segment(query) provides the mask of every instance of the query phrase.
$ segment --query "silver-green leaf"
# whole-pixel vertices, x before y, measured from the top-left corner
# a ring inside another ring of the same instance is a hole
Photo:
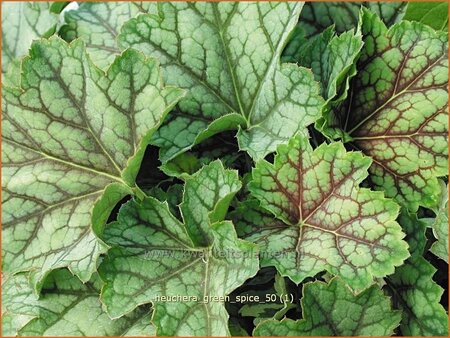
[[[319,94],[319,88],[310,71],[293,64],[280,64],[281,54],[292,30],[296,24],[303,4],[296,2],[225,2],[220,3],[166,2],[158,4],[158,14],[143,14],[129,21],[124,25],[118,38],[121,48],[133,47],[160,59],[166,82],[189,90],[189,94],[180,103],[168,122],[160,130],[152,142],[162,147],[161,157],[165,162],[208,137],[223,130],[239,129],[237,137],[241,149],[246,151],[254,158],[260,158],[276,149],[276,145],[286,142],[288,138],[296,133],[307,134],[306,127],[318,118],[324,101]]]
[[[67,267],[84,281],[89,280],[97,265],[98,256],[107,248],[93,233],[100,233],[113,207],[122,197],[135,191],[135,178],[148,141],[165,116],[184,94],[182,89],[163,86],[158,63],[155,59],[147,59],[140,52],[129,50],[116,59],[106,74],[93,65],[86,54],[84,45],[79,39],[70,45],[55,37],[33,43],[29,56],[25,58],[22,65],[23,72],[20,88],[3,87],[2,113],[2,175],[3,271],[13,273],[33,270],[33,282],[38,286],[48,272],[56,268]]]
[[[50,11],[51,6],[51,2],[4,1],[1,3],[2,9],[2,73],[6,72],[13,61],[26,55],[30,46],[32,41],[41,37],[48,33],[54,32],[58,20],[58,16]]]
[[[258,271],[258,264],[256,245],[238,239],[232,223],[223,220],[229,199],[240,187],[236,173],[222,168],[221,163],[216,161],[205,167],[192,178],[193,182],[186,183],[183,202],[180,208],[184,222],[179,221],[170,211],[168,204],[149,197],[140,202],[133,200],[124,205],[120,210],[117,221],[107,226],[105,230],[104,239],[112,247],[104,261],[100,266],[100,276],[106,283],[102,291],[101,298],[112,318],[118,318],[131,311],[141,304],[152,303],[154,308],[152,320],[157,328],[157,334],[165,336],[176,335],[184,336],[191,335],[209,336],[214,335],[228,335],[228,315],[225,308],[223,298]],[[219,171],[221,176],[230,178],[229,184],[214,179]],[[188,206],[193,215],[185,213],[184,206]],[[209,175],[211,182],[202,180]]]

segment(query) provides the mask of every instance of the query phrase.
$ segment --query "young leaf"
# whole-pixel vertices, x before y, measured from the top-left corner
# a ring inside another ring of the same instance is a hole
[[[306,2],[298,24],[298,28],[307,39],[320,33],[333,24],[337,32],[340,33],[356,28],[358,24],[359,13],[362,6],[366,7],[376,14],[389,26],[401,20],[408,4],[404,2],[366,2],[362,3],[342,1],[340,2]]]
[[[187,152],[179,155],[170,161],[165,163],[160,166],[160,170],[170,177],[176,177],[182,179],[189,176],[197,171],[201,168],[201,162],[196,156],[189,152]]]
[[[432,278],[436,270],[422,255],[426,244],[425,231],[426,226],[425,222],[418,220],[416,216],[403,212],[400,217],[399,221],[407,235],[406,240],[410,246],[411,257],[401,266],[397,268],[395,273],[386,279],[387,285],[387,289],[392,295],[394,301],[402,311],[402,321],[400,327],[402,334],[406,336],[448,336],[448,315],[440,302],[443,291],[442,288],[435,283]]]
[[[260,201],[262,207],[275,215],[276,220],[266,224],[257,224],[252,239],[261,246],[261,266],[274,265],[283,276],[287,276],[297,283],[324,270],[340,276],[352,289],[361,290],[368,287],[373,281],[373,277],[382,277],[394,272],[394,267],[400,265],[408,255],[407,246],[402,239],[404,235],[395,220],[398,213],[398,205],[392,201],[384,198],[382,193],[359,187],[360,182],[367,176],[367,169],[371,163],[370,159],[357,152],[347,152],[341,143],[323,144],[313,151],[307,139],[303,137],[293,137],[287,145],[280,145],[273,165],[265,160],[259,161],[252,173],[252,180],[249,185],[250,194]],[[267,217],[260,217],[254,220],[266,221]]]
[[[349,99],[339,112],[326,116],[325,130],[331,137],[338,137],[340,132],[326,130],[328,127],[344,130],[344,139],[351,140],[351,145],[373,159],[373,164],[370,169],[371,179],[377,189],[384,190],[388,197],[392,197],[412,211],[416,211],[419,205],[430,207],[436,206],[439,187],[436,177],[446,175],[448,150],[447,140],[448,126],[447,118],[448,102],[447,86],[448,82],[448,35],[443,32],[436,32],[427,26],[413,22],[403,22],[394,26],[388,30],[377,16],[364,10],[362,29],[364,45],[357,67],[358,72],[352,81]]]
[[[5,1],[1,3],[2,9],[2,73],[6,72],[11,62],[27,54],[29,48],[32,41],[43,36],[47,33],[54,31],[58,20],[58,16],[50,12],[51,2],[31,2],[21,1],[19,2]]]
[[[160,169],[169,176],[181,178],[187,174],[187,176],[197,171],[203,165],[207,164],[219,158],[225,167],[233,169],[240,169],[242,173],[251,169],[252,162],[247,153],[239,151],[239,147],[233,131],[226,131],[215,135],[203,141],[199,144],[195,146],[190,150],[177,156],[169,161],[161,165]]]
[[[391,309],[390,299],[384,295],[377,285],[373,286],[356,296],[351,291],[340,278],[334,278],[327,284],[319,281],[305,284],[301,303],[303,311],[303,319],[295,321],[287,318],[280,321],[268,320],[259,324],[254,332],[254,336],[390,336],[398,325],[401,318],[400,312]]]
[[[180,209],[186,226],[187,231],[195,245],[200,246],[207,246],[211,244],[209,224],[223,220],[228,209],[229,204],[236,193],[241,188],[241,184],[237,175],[236,171],[229,170],[225,170],[220,160],[217,160],[200,170],[191,178],[186,180],[184,190],[183,201],[180,205]]]
[[[406,20],[413,21],[417,21],[427,25],[437,30],[447,31],[448,27],[448,1],[442,1],[440,2],[413,2],[409,3],[404,18]]]
[[[148,195],[156,198],[162,202],[167,202],[170,210],[172,214],[178,218],[181,218],[181,214],[178,206],[181,205],[184,188],[184,184],[173,184],[165,191],[160,188],[156,188],[148,189],[143,192]]]
[[[105,228],[104,240],[113,247],[99,269],[100,276],[106,283],[102,291],[101,298],[111,316],[117,318],[131,311],[139,305],[152,302],[154,311],[152,321],[157,326],[157,335],[228,335],[228,316],[222,300],[217,299],[204,303],[205,297],[224,297],[257,272],[258,262],[254,245],[238,239],[231,222],[222,221],[228,202],[240,186],[236,172],[223,169],[219,160],[202,169],[186,183],[181,209],[184,224],[171,214],[167,204],[150,197],[146,198],[140,203],[133,200],[124,205],[119,212],[118,220]],[[162,297],[184,297],[184,300],[166,301]],[[229,178],[224,183],[218,176]],[[184,212],[189,208],[190,214]]]
[[[111,336],[125,335],[130,332],[136,335],[146,336],[154,335],[155,331],[150,322],[150,314],[148,308],[140,308],[129,315],[114,321],[110,319],[104,311],[98,297],[100,290],[101,283],[97,275],[94,275],[92,280],[84,285],[66,269],[54,271],[50,274],[44,285],[41,297],[37,299],[25,274],[19,274],[9,277],[5,283],[6,287],[3,291],[3,304],[7,315],[11,314],[16,321],[28,318],[17,327],[15,332],[8,332],[12,335],[33,336]],[[8,333],[3,327],[3,333]]]
[[[346,98],[349,85],[349,79],[356,74],[356,61],[363,44],[360,31],[356,33],[352,31],[336,36],[333,27],[331,27],[320,34],[304,43],[300,41],[296,43],[292,40],[283,53],[283,61],[288,62],[294,62],[306,67],[311,68],[317,81],[321,84],[322,96],[327,100],[327,104],[331,103],[336,104],[342,101]]]
[[[72,41],[77,38],[83,39],[86,43],[86,47],[94,63],[99,67],[103,69],[110,65],[120,50],[117,45],[117,39],[118,31],[125,22],[140,13],[148,13],[157,4],[150,2],[81,2],[76,10],[71,10],[66,12],[64,18],[66,23],[61,28],[59,32],[60,36],[67,41]]]
[[[439,205],[439,208],[435,210],[436,216],[434,219],[428,219],[424,220],[432,227],[434,236],[437,240],[432,245],[430,251],[434,253],[434,254],[448,263],[449,253],[449,231],[448,208],[448,188],[446,184],[442,181],[440,181],[441,191],[441,197]]]
[[[89,61],[83,44],[79,39],[69,46],[57,37],[33,43],[29,57],[24,58],[21,88],[3,87],[2,141],[3,271],[12,273],[33,270],[35,283],[39,283],[48,272],[56,268],[67,267],[83,281],[88,281],[97,264],[98,255],[105,251],[105,245],[99,241],[91,230],[91,223],[95,232],[99,233],[116,203],[127,194],[133,193],[135,178],[148,140],[166,115],[184,93],[181,89],[163,86],[157,61],[153,59],[147,59],[139,52],[128,50],[115,60],[105,75]]]
[[[147,54],[159,57],[163,66],[166,83],[189,89],[189,95],[181,102],[169,121],[158,133],[153,143],[162,147],[161,159],[167,161],[204,139],[222,131],[239,128],[238,137],[240,148],[247,151],[254,158],[260,158],[275,150],[277,144],[283,143],[291,136],[298,132],[306,134],[306,126],[317,120],[323,103],[310,71],[292,64],[280,64],[280,57],[290,33],[296,24],[303,4],[291,2],[269,3],[265,2],[243,3],[238,2],[206,3],[175,2],[158,4],[158,15],[141,15],[125,24],[118,38],[121,48],[134,47]]]

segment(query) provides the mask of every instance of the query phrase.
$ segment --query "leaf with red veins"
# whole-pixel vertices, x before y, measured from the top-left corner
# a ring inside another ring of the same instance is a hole
[[[245,229],[238,232],[261,246],[261,266],[275,266],[280,273],[297,283],[324,270],[339,276],[353,289],[358,291],[367,288],[373,281],[373,277],[383,277],[394,272],[394,267],[400,265],[408,256],[407,245],[402,239],[404,235],[396,220],[399,209],[398,205],[390,199],[384,198],[383,193],[358,187],[362,180],[366,178],[371,159],[358,152],[347,152],[341,143],[323,144],[313,151],[307,139],[302,137],[295,137],[286,145],[279,146],[274,165],[264,160],[258,162],[252,173],[253,178],[249,186],[252,196],[260,202],[261,208],[251,201],[238,207],[232,215],[239,229],[250,223],[248,217],[253,217],[254,221],[251,232]],[[267,222],[267,211],[273,214],[278,221]]]
[[[383,190],[387,195],[414,212],[420,205],[430,208],[436,207],[438,203],[439,187],[437,177],[447,175],[448,151],[447,141],[448,129],[448,86],[448,33],[438,32],[422,24],[413,22],[404,22],[394,25],[389,31],[376,15],[364,11],[362,29],[364,45],[357,67],[358,72],[351,84],[349,99],[341,109],[328,118],[328,136],[337,137],[341,128],[354,147],[374,159],[370,169],[371,179],[377,190]]]

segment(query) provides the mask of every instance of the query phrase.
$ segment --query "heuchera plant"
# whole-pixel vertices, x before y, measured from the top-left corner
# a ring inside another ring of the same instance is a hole
[[[448,336],[448,302],[443,294],[448,282],[448,39],[448,3],[338,2],[105,2],[55,3],[2,2],[2,332],[4,336],[227,336],[354,336],[361,335]]]

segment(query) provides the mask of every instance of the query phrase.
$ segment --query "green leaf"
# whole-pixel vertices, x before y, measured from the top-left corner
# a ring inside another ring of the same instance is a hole
[[[373,164],[370,169],[371,180],[377,189],[385,191],[387,197],[392,197],[412,211],[416,211],[419,205],[432,208],[438,204],[437,198],[439,187],[436,177],[447,174],[448,147],[447,142],[448,124],[447,120],[448,100],[447,84],[448,80],[448,35],[442,32],[438,33],[426,26],[415,22],[403,22],[388,29],[374,14],[364,11],[362,28],[364,47],[357,65],[358,74],[352,79],[349,97],[345,105],[328,116],[325,126],[325,132],[334,137],[345,134],[344,140],[351,140],[351,146],[361,151],[373,159]]]
[[[259,269],[258,273],[230,294],[230,299],[226,303],[226,308],[229,315],[229,328],[232,336],[248,336],[258,321],[264,320],[258,316],[268,316],[264,319],[271,318],[279,310],[283,311],[283,303],[278,300],[265,302],[267,294],[273,294],[277,292],[274,289],[274,281],[276,274],[284,281],[282,277],[278,275],[275,268],[271,267],[268,267]],[[254,298],[259,296],[259,299]],[[253,319],[248,317],[254,317]]]
[[[320,33],[333,24],[338,34],[357,27],[359,19],[359,14],[361,7],[366,7],[376,14],[389,26],[401,20],[407,6],[407,2],[351,2],[343,1],[339,2],[306,2],[298,24],[298,28],[306,39]]]
[[[117,45],[117,39],[118,31],[123,24],[128,20],[134,17],[139,13],[147,13],[156,7],[155,3],[147,2],[81,2],[77,9],[68,11],[64,14],[65,23],[61,28],[59,32],[60,36],[67,41],[72,41],[77,38],[81,38],[86,43],[86,47],[94,63],[100,68],[105,69],[109,66],[120,51]]]
[[[267,302],[268,303],[256,303],[246,304],[241,308],[239,312],[241,316],[246,317],[250,317],[254,318],[254,324],[256,325],[260,322],[264,320],[271,319],[276,313],[284,308],[285,304],[280,302],[275,302],[271,303]],[[254,292],[264,299],[266,292]]]
[[[10,64],[14,59],[19,58],[27,54],[32,41],[43,36],[48,32],[55,29],[58,20],[58,16],[50,12],[51,2],[27,2],[23,1],[17,2],[7,1],[1,3],[2,9],[2,73],[6,72]]]
[[[52,2],[50,6],[50,12],[57,14],[60,14],[63,10],[70,2],[68,1],[60,1],[62,2],[56,1],[58,2]]]
[[[322,95],[326,100],[332,100],[338,93],[339,86],[346,80],[348,74],[355,75],[355,63],[363,44],[361,34],[350,31],[337,36],[331,27],[322,33],[295,49],[291,48],[286,49],[283,55],[283,61],[288,62],[295,62],[302,66],[312,69],[316,80],[321,83]]]
[[[291,62],[295,62],[302,66],[312,69],[316,79],[321,85],[321,94],[326,100],[326,104],[323,108],[322,114],[329,115],[332,108],[346,99],[350,80],[356,73],[356,61],[362,47],[362,37],[358,27],[358,32],[349,31],[336,36],[333,27],[330,27],[322,33],[306,41],[300,34],[296,34],[283,53],[283,61]],[[319,130],[322,129],[323,121],[322,117],[315,123]]]
[[[387,286],[387,291],[390,292],[397,307],[403,310],[402,321],[400,327],[401,331],[404,336],[448,336],[448,316],[440,301],[444,290],[434,282],[432,278],[436,270],[422,255],[425,247],[426,241],[425,235],[426,223],[420,220],[414,215],[410,215],[404,212],[400,215],[399,221],[407,235],[405,239],[408,243],[410,247],[411,256],[402,266],[397,268],[395,274],[386,278]]]
[[[235,132],[231,131],[227,131],[215,135],[203,141],[199,144],[195,146],[190,150],[177,156],[169,161],[161,165],[160,169],[169,176],[181,178],[187,174],[191,174],[198,170],[203,165],[208,164],[219,158],[226,168],[245,170],[246,171],[251,170],[252,161],[248,154],[244,152],[240,152],[235,136]]]
[[[373,286],[356,296],[351,291],[340,278],[334,278],[327,284],[319,281],[305,284],[303,288],[303,297],[301,301],[303,312],[303,319],[295,321],[287,318],[280,321],[272,320],[265,321],[258,325],[254,332],[255,336],[390,336],[398,325],[401,318],[400,312],[391,309],[390,299],[384,295],[377,285]]]
[[[448,263],[449,255],[448,248],[449,250],[449,231],[448,208],[448,188],[444,181],[439,181],[441,188],[441,197],[439,205],[439,208],[435,210],[436,216],[434,219],[423,219],[433,228],[433,233],[437,241],[433,243],[430,250],[434,254]]]
[[[131,311],[139,305],[152,302],[154,311],[152,321],[157,327],[157,335],[228,335],[228,315],[224,306],[224,300],[216,299],[204,303],[205,297],[224,297],[257,272],[258,262],[254,245],[238,239],[231,222],[222,221],[228,201],[240,187],[237,172],[223,169],[220,161],[216,161],[202,169],[186,182],[183,199],[180,209],[183,217],[183,223],[170,212],[168,204],[149,197],[140,202],[133,200],[124,205],[119,212],[118,221],[111,224],[105,229],[105,241],[113,247],[99,268],[100,276],[106,283],[102,291],[101,298],[111,317],[117,318]],[[157,297],[187,297],[183,299],[168,301]]]
[[[377,2],[367,1],[362,5],[375,14],[383,21],[385,25],[389,27],[402,20],[409,5],[408,2],[401,1],[397,2],[383,1]]]
[[[228,209],[229,204],[234,196],[241,189],[241,185],[236,171],[232,170],[225,170],[220,160],[217,160],[204,167],[190,178],[186,179],[182,203],[180,205],[180,210],[183,216],[187,230],[194,244],[198,246],[206,246],[211,244],[212,240],[209,235],[210,231],[209,224],[223,220]]]
[[[30,286],[26,275],[22,274],[11,276],[5,282],[3,290],[3,304],[5,313],[13,318],[16,322],[21,321],[20,325],[15,327],[16,331],[2,332],[7,335],[38,336],[110,336],[125,335],[130,332],[134,335],[155,335],[155,330],[150,323],[150,316],[149,309],[144,307],[138,309],[129,315],[117,320],[111,320],[103,310],[98,296],[100,291],[101,283],[97,275],[93,275],[93,279],[84,285],[67,270],[58,270],[51,273],[44,284],[41,297],[38,299]]]
[[[307,139],[303,137],[295,137],[286,145],[280,145],[273,165],[265,160],[259,161],[252,173],[252,180],[249,185],[250,194],[260,201],[262,207],[274,215],[276,219],[266,223],[268,217],[257,217],[254,221],[254,230],[250,238],[261,247],[261,266],[275,266],[282,276],[287,276],[296,283],[300,283],[307,277],[311,277],[324,270],[340,276],[352,289],[361,290],[368,287],[373,281],[373,277],[383,277],[394,272],[394,267],[400,265],[408,255],[406,243],[401,240],[404,236],[399,225],[395,222],[398,212],[398,205],[389,199],[385,199],[382,193],[359,187],[360,182],[367,176],[367,169],[371,163],[370,159],[357,152],[347,152],[341,143],[323,144],[313,151]]]
[[[105,251],[105,245],[95,237],[100,233],[113,207],[127,194],[132,194],[135,185],[134,181],[148,141],[165,116],[184,93],[181,89],[163,86],[157,61],[153,59],[147,59],[139,52],[128,50],[115,60],[106,75],[90,62],[82,42],[78,40],[69,45],[57,37],[33,43],[29,56],[23,60],[21,88],[3,87],[2,141],[3,271],[12,273],[33,270],[33,281],[38,286],[48,272],[56,268],[67,267],[83,281],[87,281],[96,267],[99,254]]]
[[[201,164],[198,158],[191,153],[187,152],[179,155],[170,161],[165,163],[161,165],[160,169],[167,175],[173,177],[181,178],[182,179],[194,173],[200,169]]]
[[[230,320],[228,324],[230,333],[231,336],[244,337],[248,336],[249,335],[248,333],[235,318],[230,318]]]
[[[276,272],[274,281],[271,280],[270,287],[255,287],[255,292],[245,292],[245,295],[249,295],[254,294],[259,296],[260,302],[245,303],[239,311],[240,315],[244,317],[253,317],[255,325],[264,320],[271,319],[281,319],[286,313],[286,312],[296,307],[291,301],[289,292],[288,292],[285,279]]]
[[[2,273],[2,336],[16,336],[20,330],[30,321],[37,317],[38,313],[38,308],[34,306],[37,301],[37,297],[30,286],[27,276],[24,274],[13,275]]]
[[[166,82],[189,90],[189,94],[180,103],[168,123],[162,127],[152,142],[162,148],[161,156],[163,163],[217,132],[239,129],[238,139],[241,150],[245,150],[254,158],[260,158],[276,149],[276,145],[287,141],[289,137],[298,132],[306,134],[306,127],[318,118],[323,103],[317,86],[310,71],[292,64],[280,64],[280,57],[289,36],[297,21],[303,4],[291,2],[269,3],[264,2],[246,3],[233,2],[207,3],[159,3],[157,15],[141,15],[125,24],[118,38],[121,48],[132,47],[159,58],[163,67]]]
[[[253,242],[258,241],[260,237],[269,236],[271,232],[284,227],[285,223],[282,221],[273,217],[273,214],[261,207],[259,201],[255,198],[251,197],[237,203],[235,209],[229,213],[228,217],[231,219],[236,226],[236,231],[239,237]],[[263,256],[266,252],[261,252]]]
[[[2,73],[2,84],[3,86],[14,87],[18,87],[20,86],[21,68],[21,63],[20,59],[12,59],[7,68],[6,72]]]
[[[413,21],[417,21],[427,25],[437,30],[447,31],[448,27],[448,2],[411,2],[409,4],[404,17],[405,20]]]
[[[156,198],[162,202],[167,202],[170,210],[172,214],[176,216],[177,218],[181,218],[181,214],[179,209],[179,205],[181,204],[183,196],[184,186],[183,184],[173,184],[165,191],[160,188],[156,188],[148,189],[144,192],[148,195]]]

